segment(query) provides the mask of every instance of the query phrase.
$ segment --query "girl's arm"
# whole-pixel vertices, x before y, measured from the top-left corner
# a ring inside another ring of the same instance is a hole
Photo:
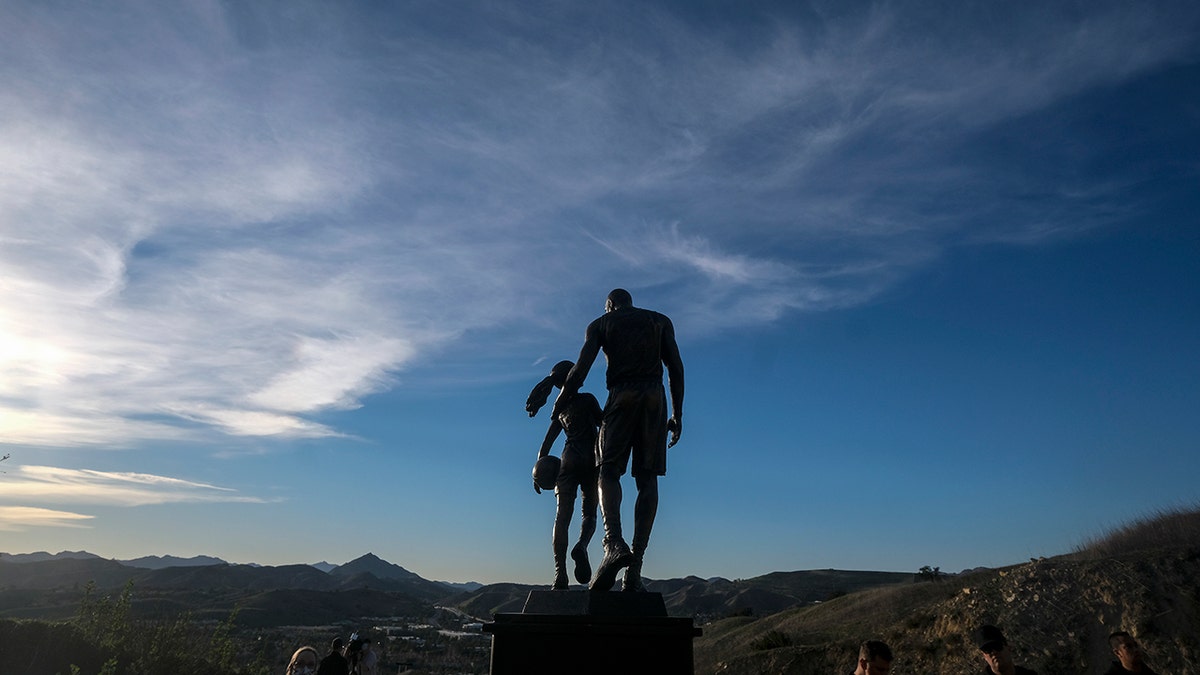
[[[557,418],[553,418],[550,425],[538,454],[538,459],[547,456],[556,439],[562,430],[562,425]]]

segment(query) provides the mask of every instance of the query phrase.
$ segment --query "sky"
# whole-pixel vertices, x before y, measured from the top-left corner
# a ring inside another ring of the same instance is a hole
[[[211,555],[242,564],[343,563],[369,552],[438,581],[551,583],[554,496],[534,493],[529,473],[550,419],[525,415],[524,397],[557,360],[574,358],[611,288],[673,318],[687,374],[682,439],[671,449],[645,575],[747,578],[775,571],[831,568],[900,571],[1001,566],[1059,553],[1130,519],[1200,501],[1200,14],[1197,3],[779,2],[15,2],[0,3],[0,456],[0,552],[85,550],[107,558]],[[582,387],[605,399],[602,362]],[[631,520],[633,484],[626,478],[626,520]]]

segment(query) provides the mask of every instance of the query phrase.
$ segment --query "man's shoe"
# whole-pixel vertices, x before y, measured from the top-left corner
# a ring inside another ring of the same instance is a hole
[[[559,568],[556,571],[552,590],[568,590],[569,586],[569,580],[564,569]]]
[[[635,559],[627,544],[620,540],[616,545],[610,548],[606,547],[605,557],[600,564],[595,577],[590,586],[590,591],[603,592],[611,590],[615,583],[616,577],[620,570],[627,567],[633,563]]]
[[[641,563],[634,563],[627,568],[624,575],[622,585],[622,591],[631,592],[645,592],[646,590],[641,577]]]
[[[574,562],[574,578],[581,584],[587,584],[591,578],[592,571],[585,542],[580,541],[571,549],[571,557]]]

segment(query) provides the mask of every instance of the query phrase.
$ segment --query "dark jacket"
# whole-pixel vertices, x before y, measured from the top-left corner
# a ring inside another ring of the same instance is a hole
[[[340,654],[336,652],[332,652],[320,662],[316,675],[349,675],[349,668],[347,660]]]

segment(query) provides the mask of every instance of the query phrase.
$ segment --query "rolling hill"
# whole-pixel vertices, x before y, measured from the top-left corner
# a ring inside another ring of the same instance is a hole
[[[1112,658],[1106,640],[1112,630],[1129,630],[1145,648],[1150,665],[1159,673],[1200,673],[1200,510],[1186,513],[1191,524],[1180,526],[1178,513],[1168,514],[1173,522],[1167,537],[1161,520],[1146,521],[1138,528],[1123,528],[1117,545],[1109,538],[1075,553],[995,570],[982,570],[940,581],[884,586],[842,596],[820,604],[794,608],[760,618],[735,617],[709,623],[695,643],[696,673],[729,675],[790,674],[850,671],[861,640],[882,639],[895,650],[895,671],[948,675],[981,670],[982,660],[967,635],[983,622],[1002,626],[1014,648],[1015,662],[1043,674],[1104,672]]]

